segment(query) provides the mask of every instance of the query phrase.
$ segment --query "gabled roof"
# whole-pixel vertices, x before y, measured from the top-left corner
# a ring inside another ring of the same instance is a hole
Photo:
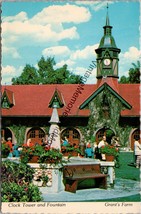
[[[64,106],[58,109],[59,116],[63,116],[63,113],[70,102],[74,93],[78,92],[78,96],[70,111],[69,116],[72,117],[87,117],[91,114],[89,109],[79,109],[86,100],[93,98],[90,96],[96,96],[105,84],[100,85],[98,89],[96,84],[84,85],[82,90],[78,90],[79,84],[66,84],[68,85],[60,84],[53,84],[49,85],[12,85],[6,86],[7,90],[13,92],[13,96],[15,101],[15,105],[9,109],[2,109],[2,116],[11,117],[26,117],[24,116],[33,117],[39,116],[42,117],[50,117],[52,113],[52,108],[49,107],[49,104],[53,97],[56,87],[63,99]],[[118,87],[113,88],[111,85],[107,84],[106,85],[111,92],[115,94],[115,96],[123,102],[129,110],[125,110],[121,112],[121,116],[139,116],[140,111],[139,88],[140,84],[118,84]],[[4,93],[5,86],[2,86],[2,93]],[[130,109],[131,105],[133,107]]]
[[[86,100],[80,105],[80,109],[82,109],[86,107],[87,104],[88,106],[88,102],[89,103],[100,93],[107,88],[115,97],[121,101],[126,108],[131,109],[132,107],[124,98],[120,96],[121,95],[116,92],[118,91],[116,91],[108,84],[106,83],[108,82],[104,82],[94,93],[93,91],[93,95],[92,93],[89,98]]]

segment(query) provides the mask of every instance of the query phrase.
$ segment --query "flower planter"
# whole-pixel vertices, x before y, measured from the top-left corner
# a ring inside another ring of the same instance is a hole
[[[29,160],[28,162],[31,163],[38,163],[39,157],[40,156],[34,155],[36,156],[32,156]]]
[[[112,155],[107,155],[106,153],[106,161],[114,161],[114,156]]]
[[[45,160],[44,159],[44,163],[48,163],[48,164],[52,163],[56,163],[56,160],[50,158]]]
[[[63,156],[78,156],[78,152],[73,151],[71,152],[63,152]]]

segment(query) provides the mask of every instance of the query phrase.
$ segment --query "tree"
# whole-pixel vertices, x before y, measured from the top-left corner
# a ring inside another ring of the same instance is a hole
[[[39,82],[43,84],[47,84],[56,83],[54,82],[55,76],[55,71],[53,67],[55,65],[56,65],[54,58],[49,57],[45,60],[46,59],[42,56],[38,63],[38,67],[39,67],[38,71],[39,77]]]
[[[132,83],[140,83],[140,61],[137,61],[137,64],[133,63],[132,62],[133,68],[130,68],[129,71],[129,82]]]
[[[120,83],[129,83],[129,77],[123,76],[121,76],[120,81]]]
[[[129,74],[128,72],[129,76],[127,77],[123,76],[121,77],[119,82],[122,83],[140,83],[140,70],[141,64],[140,66],[140,61],[137,61],[137,64],[133,63],[132,62],[133,67],[129,69]]]
[[[15,85],[31,84],[38,84],[38,75],[37,70],[33,67],[27,64],[26,65],[23,70],[23,71],[20,77],[12,78],[12,84]]]
[[[51,57],[47,57],[47,59],[46,59],[42,56],[40,60],[38,62],[38,69],[35,68],[35,67],[28,65],[25,66],[22,73],[19,77],[12,78],[12,83],[13,85],[26,84],[77,84],[82,83],[82,78],[80,75],[76,75],[72,73],[67,69],[67,65],[64,65],[60,68],[54,69],[54,67],[56,64],[55,60]]]

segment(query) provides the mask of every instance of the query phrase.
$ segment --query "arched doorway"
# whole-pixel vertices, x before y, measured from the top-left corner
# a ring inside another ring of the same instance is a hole
[[[40,128],[33,128],[29,130],[27,134],[27,139],[29,139],[30,138],[32,142],[32,143],[37,144],[41,144],[42,142],[42,138],[46,137],[45,136],[45,132]]]
[[[66,128],[66,129],[62,131],[61,136],[61,138],[64,138],[66,136],[67,137],[70,144],[71,145],[79,145],[80,141],[80,135],[78,131],[76,129],[72,128]]]
[[[136,137],[140,137],[140,131],[141,130],[138,129],[134,130],[131,136],[131,145],[130,145],[132,150],[134,150],[134,140]]]
[[[109,144],[111,143],[111,140],[114,135],[115,137],[115,135],[114,131],[108,128],[103,128],[99,130],[98,131],[96,134],[96,142],[98,142],[103,138],[101,137],[106,136],[106,139]]]
[[[12,140],[12,133],[10,129],[9,128],[5,128],[1,130],[1,136],[3,139],[7,141],[7,138],[11,137]]]

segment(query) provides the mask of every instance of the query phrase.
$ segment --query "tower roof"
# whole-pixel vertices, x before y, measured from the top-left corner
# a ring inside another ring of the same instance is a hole
[[[112,35],[112,26],[110,26],[110,23],[108,11],[108,5],[107,8],[106,23],[104,27],[103,26],[104,30],[104,35],[101,40],[100,43],[99,48],[117,48],[115,41]]]

